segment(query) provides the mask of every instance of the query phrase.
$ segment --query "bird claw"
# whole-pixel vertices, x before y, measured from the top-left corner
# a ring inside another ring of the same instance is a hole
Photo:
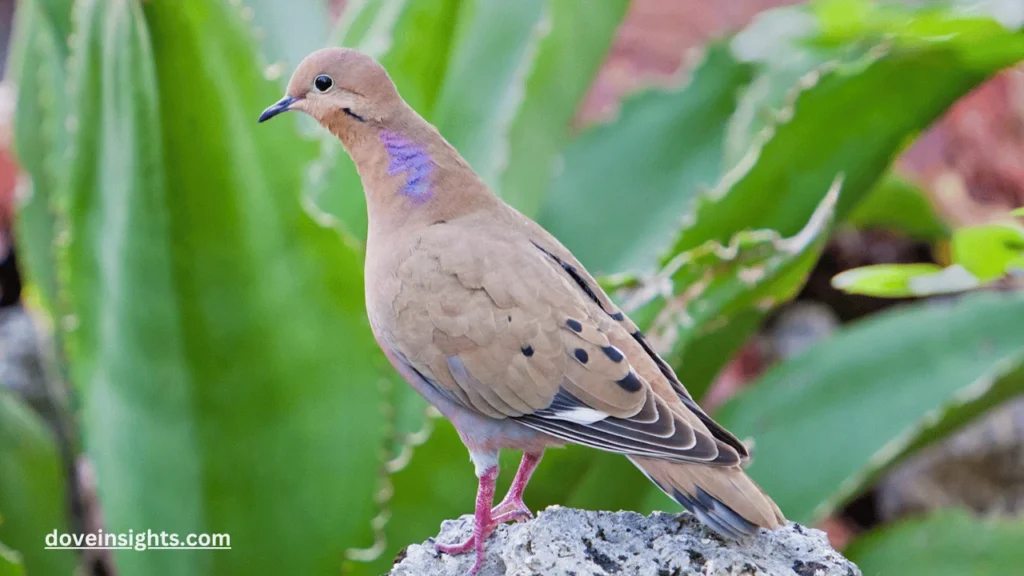
[[[456,544],[439,544],[435,543],[435,549],[440,552],[451,555],[458,555],[463,554],[475,548],[476,552],[474,563],[467,574],[467,576],[474,576],[483,566],[486,559],[486,555],[483,548],[476,546],[476,535],[471,535],[468,539],[463,542]]]
[[[511,521],[521,522],[522,521],[533,519],[533,515],[531,511],[525,508],[520,509],[516,509],[498,514],[493,517],[493,523],[495,527],[506,522]]]
[[[521,499],[515,500],[504,501],[490,510],[493,520],[496,525],[512,520],[519,521],[534,519],[534,515]]]
[[[454,544],[446,544],[434,543],[435,549],[445,554],[454,555],[463,554],[474,548],[475,542],[475,537],[471,535],[468,539],[460,543]]]

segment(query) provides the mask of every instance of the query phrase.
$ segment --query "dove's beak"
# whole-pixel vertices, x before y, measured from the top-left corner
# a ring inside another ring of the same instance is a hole
[[[290,108],[298,99],[291,96],[286,96],[269,107],[265,109],[259,117],[258,123],[261,123],[274,117],[279,114],[290,110]]]

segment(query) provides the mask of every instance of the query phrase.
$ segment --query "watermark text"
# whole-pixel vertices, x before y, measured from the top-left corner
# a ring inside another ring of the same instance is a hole
[[[144,531],[108,532],[100,530],[94,533],[62,533],[55,530],[45,536],[45,550],[74,550],[97,549],[146,551],[144,550],[231,550],[230,534],[191,533],[182,535],[164,531],[157,532],[149,529]]]

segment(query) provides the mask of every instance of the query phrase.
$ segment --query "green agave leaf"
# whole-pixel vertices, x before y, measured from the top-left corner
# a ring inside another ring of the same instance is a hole
[[[951,245],[952,259],[983,282],[993,280],[1003,276],[1008,272],[1011,265],[1024,261],[1024,229],[1014,226],[999,224],[992,224],[957,229],[953,234]]]
[[[978,385],[957,398],[955,402],[949,403],[935,417],[923,422],[913,439],[896,459],[914,453],[970,423],[990,410],[1004,404],[1014,398],[1024,395],[1024,362],[1020,362],[1016,369],[994,379],[978,382]]]
[[[25,576],[22,560],[20,554],[10,549],[0,542],[0,576]]]
[[[843,219],[874,186],[906,139],[941,113],[953,100],[1000,67],[1024,56],[1024,35],[1010,33],[995,24],[990,36],[979,38],[977,34],[936,38],[927,44],[880,41],[874,31],[835,49],[835,58],[802,78],[784,106],[755,140],[757,144],[710,191],[690,198],[691,208],[675,242],[662,258],[665,262],[710,240],[724,244],[739,230],[773,229],[788,237],[803,227],[836,174],[843,174],[843,193],[836,208],[836,219]],[[710,379],[755,329],[768,306],[762,310],[750,309],[718,321],[728,323],[710,337],[694,342],[688,357],[701,359],[697,365],[676,364],[688,385],[699,388]],[[921,104],[908,115],[903,98],[908,94]],[[905,13],[909,37],[915,33],[912,16]],[[738,115],[746,113],[750,105],[741,99]],[[793,14],[806,20],[808,13],[796,8]],[[775,25],[785,39],[789,37],[783,24]],[[798,60],[786,70],[793,71],[806,61]],[[969,21],[963,27],[971,32],[973,24]],[[797,288],[803,278],[792,280]],[[766,191],[774,196],[766,202]]]
[[[727,155],[730,165],[737,163],[757,140],[760,131],[786,119],[792,112],[792,87],[813,78],[814,71],[856,61],[880,46],[892,43],[906,47],[926,47],[935,40],[948,41],[951,36],[963,43],[979,40],[986,41],[993,35],[1006,35],[1004,26],[1015,30],[1020,27],[997,23],[1002,11],[992,2],[973,2],[906,5],[850,0],[818,0],[802,5],[777,8],[760,13],[751,24],[733,39],[731,47],[743,61],[762,65],[759,74],[741,96],[739,110],[731,121]]]
[[[62,182],[58,164],[64,157],[67,137],[65,124],[68,90],[52,88],[66,85],[65,59],[67,47],[63,37],[56,34],[51,16],[59,16],[58,3],[48,4],[42,0],[26,0],[18,5],[10,58],[12,75],[17,85],[17,112],[14,117],[14,148],[20,164],[28,177],[19,181],[18,225],[15,230],[19,251],[19,261],[24,264],[26,275],[38,291],[40,301],[45,310],[53,311],[57,299],[58,285],[54,249],[56,234],[56,204]]]
[[[889,175],[878,184],[849,215],[847,222],[861,229],[877,228],[890,229],[901,232],[911,238],[930,242],[949,238],[951,233],[949,226],[943,221],[921,189],[913,183],[895,175]]]
[[[394,21],[390,18],[380,18],[384,13],[391,12],[398,15],[399,9],[406,5],[405,0],[353,0],[345,2],[343,11],[334,29],[330,34],[330,44],[352,47],[360,45],[372,28],[376,32],[386,31]],[[378,47],[390,44],[390,32]],[[378,29],[383,23],[385,30]]]
[[[528,216],[535,216],[540,209],[554,173],[556,159],[568,142],[570,129],[577,110],[604,59],[628,4],[627,0],[611,0],[595,3],[561,2],[548,0],[545,9],[544,37],[539,41],[517,113],[508,131],[507,158],[497,189],[505,200]],[[578,25],[585,20],[586,26]]]
[[[492,2],[485,0],[461,0],[448,64],[435,106],[428,118],[490,186],[497,191],[501,171],[507,163],[508,147],[508,133],[522,103],[528,78],[542,40],[553,28],[546,0],[521,0],[517,2]],[[579,21],[562,24],[571,26]]]
[[[681,367],[680,373],[692,395],[700,397],[726,358],[718,354],[708,354],[707,346],[700,346],[702,340],[715,342],[735,331],[734,321],[746,322],[753,316],[760,316],[796,294],[819,256],[829,233],[832,216],[839,197],[840,180],[836,179],[828,194],[802,230],[786,239],[771,229],[737,233],[726,246],[712,241],[676,256],[626,307],[639,324],[647,326],[645,331],[654,346],[670,364]],[[733,347],[723,347],[730,354]],[[739,330],[744,336],[750,332]]]
[[[756,438],[753,461],[748,471],[775,500],[792,521],[814,522],[857,493],[874,474],[888,465],[944,414],[991,391],[1000,378],[1013,373],[1024,359],[1024,336],[1018,320],[1024,312],[1024,294],[971,293],[953,304],[925,304],[898,309],[859,323],[792,360],[771,370],[755,385],[722,408],[716,419],[739,436]],[[805,473],[809,466],[814,468],[815,474]]]
[[[831,44],[842,44],[868,37],[883,37],[897,44],[911,46],[925,46],[937,40],[947,40],[954,35],[959,42],[970,43],[979,40],[984,41],[1009,29],[1014,30],[1020,27],[1001,17],[1004,7],[1011,5],[1000,0],[984,0],[980,2],[968,0],[905,6],[894,3],[866,2],[862,0],[817,0],[808,6],[821,23],[822,36],[818,41]]]
[[[665,259],[712,239],[725,242],[736,230],[770,228],[789,235],[801,227],[836,173],[844,173],[844,193],[837,209],[837,217],[843,219],[875,185],[909,137],[925,127],[959,97],[994,72],[1024,58],[1024,34],[1010,32],[993,22],[981,27],[984,33],[978,33],[978,19],[943,19],[944,36],[930,35],[921,42],[920,20],[912,13],[903,13],[902,28],[886,29],[885,41],[877,43],[860,61],[833,63],[803,78],[791,108],[779,112],[779,123],[763,131],[758,142],[714,190],[698,198]],[[868,29],[864,41],[877,36],[875,29]],[[843,38],[848,43],[862,37],[852,34]],[[774,196],[765,203],[766,190]],[[908,109],[908,100],[917,103]]]
[[[1016,209],[1011,212],[1011,215],[1019,217],[1024,217],[1024,207],[1023,207]]]
[[[617,119],[610,124],[597,126],[584,133],[565,150],[562,170],[556,177],[538,221],[564,243],[594,274],[648,268],[670,239],[693,195],[701,188],[713,185],[719,179],[723,166],[723,146],[726,122],[736,111],[735,93],[750,81],[754,68],[738,61],[724,45],[712,45],[685,87],[673,91],[653,90],[636,95],[625,102]]]
[[[65,57],[68,55],[68,43],[64,40],[68,39],[72,31],[72,7],[75,0],[27,0],[37,2],[38,7],[42,10],[46,22],[51,29],[54,36],[62,40],[61,45],[58,49],[61,55]]]
[[[963,511],[950,510],[936,513],[922,519],[917,519],[878,529],[854,541],[844,552],[847,557],[858,565],[864,574],[887,574],[896,572],[905,576],[977,576],[1015,573],[1024,562],[1024,553],[1019,545],[1024,537],[1024,521],[1017,519],[982,519],[974,517]]]
[[[148,3],[86,0],[79,2],[75,38],[76,126],[68,216],[70,242],[61,256],[74,316],[67,319],[73,379],[80,393],[85,444],[95,466],[108,531],[140,529],[231,534],[231,552],[117,553],[118,570],[126,574],[231,574],[274,573],[336,574],[349,548],[373,545],[372,519],[377,513],[378,472],[389,432],[381,411],[388,393],[381,381],[391,375],[371,336],[364,317],[360,258],[331,231],[315,225],[298,203],[304,164],[316,149],[285,122],[256,126],[255,115],[281,95],[279,87],[263,79],[252,36],[238,9],[225,3],[194,0]]]
[[[809,81],[808,74],[824,67],[860,60],[870,49],[870,44],[856,41],[828,46],[822,46],[809,40],[821,35],[821,22],[806,5],[767,10],[757,15],[747,27],[730,40],[729,47],[740,61],[756,66],[757,72],[750,83],[739,91],[737,111],[729,120],[725,156],[725,166],[732,167],[739,163],[758,142],[762,132],[783,121],[792,113],[793,100],[800,85]]]
[[[55,438],[44,422],[26,405],[10,391],[0,385],[0,515],[0,541],[18,551],[20,555],[0,544],[0,574],[22,574],[21,563],[31,574],[72,574],[76,563],[75,553],[68,551],[44,550],[45,535],[55,530],[64,533],[68,532],[69,512],[66,508],[66,481],[63,466]]]
[[[260,41],[260,46],[264,61],[272,66],[268,71],[272,75],[278,75],[286,70],[291,71],[308,54],[323,47],[328,37],[328,25],[329,21],[328,4],[325,0],[290,0],[286,2],[271,0],[235,0],[243,3],[242,14],[244,18],[251,19],[256,27],[256,34]]]
[[[454,30],[462,0],[365,0],[349,3],[334,36],[332,44],[357,48],[374,56],[383,64],[405,100],[420,114],[429,119],[447,68]],[[322,132],[320,159],[309,168],[305,193],[318,208],[336,219],[354,246],[361,246],[366,234],[366,207],[360,179],[351,160],[333,135]]]

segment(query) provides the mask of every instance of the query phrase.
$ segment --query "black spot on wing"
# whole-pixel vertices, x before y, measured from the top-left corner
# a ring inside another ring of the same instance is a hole
[[[521,352],[527,357],[532,357],[534,353],[534,349],[530,345],[526,345],[522,347],[521,348]]]
[[[574,350],[574,356],[580,363],[585,364],[589,361],[589,356],[587,352],[582,349],[578,348]]]
[[[570,319],[566,320],[566,326],[571,330],[576,333],[582,333],[582,326],[580,322],[574,319]]]
[[[613,320],[617,321],[622,322],[625,318],[624,314],[620,311],[610,315]]]
[[[643,383],[634,371],[630,370],[628,374],[623,378],[615,382],[619,387],[628,392],[637,392],[643,389]]]
[[[652,360],[654,360],[661,373],[667,378],[678,395],[689,399],[691,398],[688,392],[678,379],[671,367],[651,348],[643,333],[638,330],[631,334],[633,338],[637,341]]]
[[[601,348],[602,352],[613,362],[617,363],[621,362],[624,358],[622,352],[613,346],[606,346]]]

